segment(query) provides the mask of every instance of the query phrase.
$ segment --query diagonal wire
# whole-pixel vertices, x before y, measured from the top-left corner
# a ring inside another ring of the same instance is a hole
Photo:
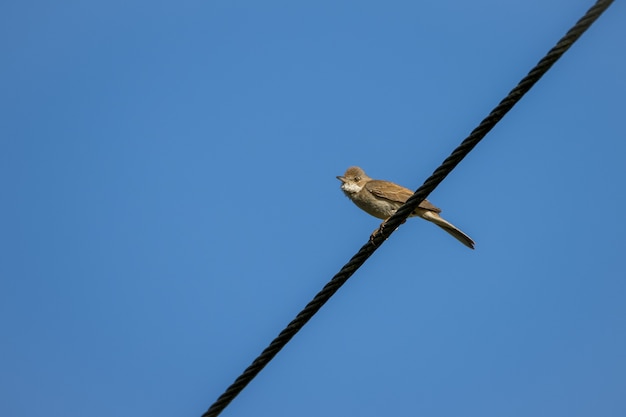
[[[547,54],[491,112],[416,191],[397,212],[380,225],[379,230],[324,287],[234,382],[211,406],[201,417],[214,417],[219,415],[223,410],[290,340],[376,250],[407,218],[417,207],[446,177],[523,96],[572,45],[611,4],[614,0],[599,0],[587,12]]]

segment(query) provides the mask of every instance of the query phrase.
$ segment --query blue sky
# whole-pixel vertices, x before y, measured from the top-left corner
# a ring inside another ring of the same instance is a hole
[[[199,416],[362,245],[380,222],[357,209],[340,191],[337,178],[350,165],[360,165],[374,178],[389,179],[415,190],[475,126],[590,7],[592,1],[566,0],[396,2],[346,1],[287,2],[205,1],[4,2],[0,6],[0,177],[3,200],[0,227],[0,393],[1,416]],[[477,242],[472,252],[431,224],[412,218],[396,232],[221,415],[226,416],[417,416],[622,416],[626,414],[626,229],[624,97],[626,93],[625,5],[617,1],[428,199]]]

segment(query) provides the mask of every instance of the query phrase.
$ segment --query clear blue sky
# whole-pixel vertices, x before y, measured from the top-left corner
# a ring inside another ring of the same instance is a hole
[[[335,176],[358,164],[372,176],[416,188],[594,2],[590,0],[557,0],[388,2],[356,1],[6,1],[0,4],[0,176],[2,195],[0,230],[0,415],[10,417],[199,416],[366,241],[380,222],[357,209],[341,192]],[[431,224],[412,218],[395,233],[224,412],[222,416],[626,416],[626,235],[625,14],[624,1],[614,4],[428,199],[477,242],[472,252]]]

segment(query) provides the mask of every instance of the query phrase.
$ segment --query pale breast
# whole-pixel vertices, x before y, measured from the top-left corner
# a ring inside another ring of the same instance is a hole
[[[377,198],[364,189],[360,192],[352,196],[353,201],[358,207],[375,217],[382,219],[388,219],[401,205],[401,203]]]

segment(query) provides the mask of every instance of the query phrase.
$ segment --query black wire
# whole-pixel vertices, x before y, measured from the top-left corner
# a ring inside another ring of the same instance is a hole
[[[599,0],[587,12],[547,54],[492,111],[450,155],[396,213],[384,222],[379,230],[324,287],[235,381],[211,406],[201,417],[214,417],[219,415],[223,410],[333,295],[417,207],[443,180],[524,95],[571,46],[610,5],[614,0]]]

